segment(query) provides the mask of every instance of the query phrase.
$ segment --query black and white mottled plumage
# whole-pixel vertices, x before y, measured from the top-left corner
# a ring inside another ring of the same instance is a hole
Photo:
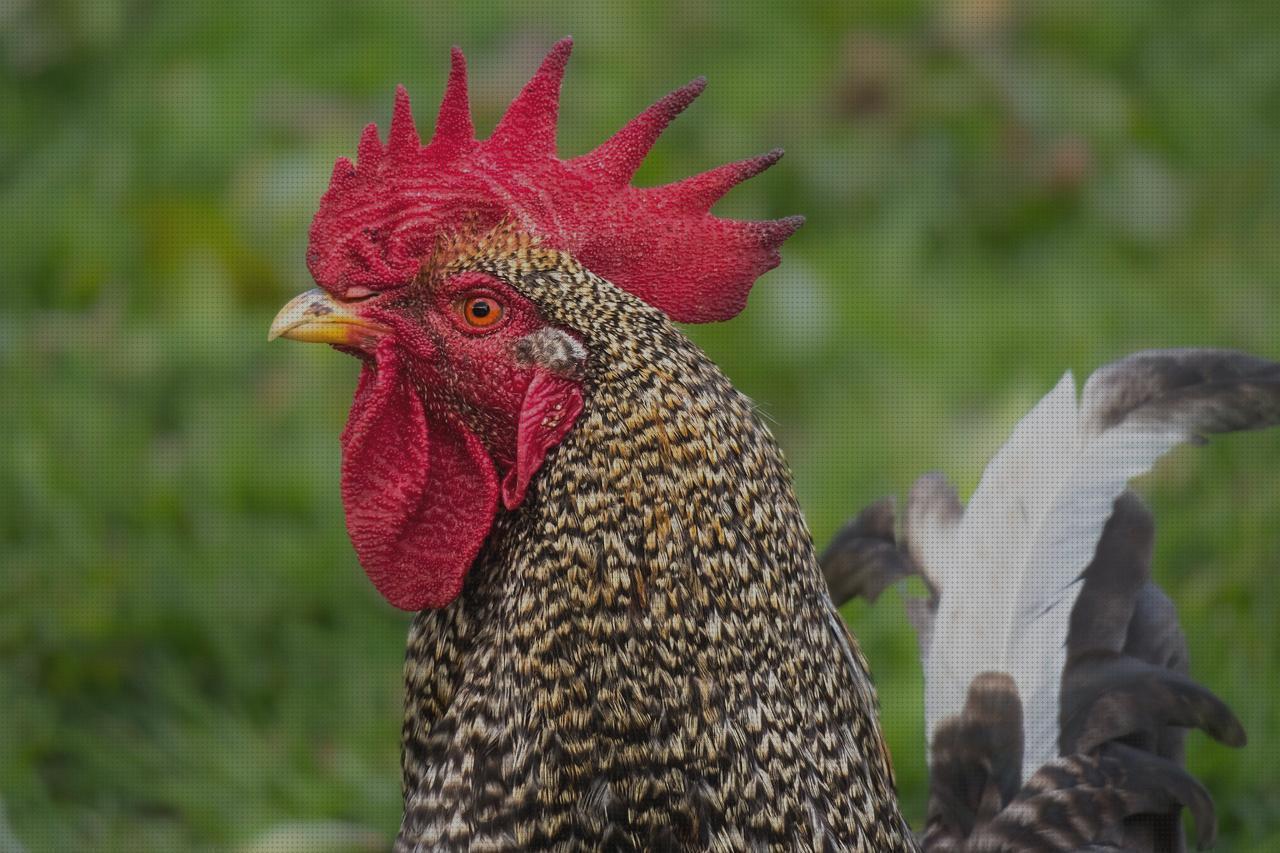
[[[525,235],[497,233],[466,249],[440,275],[477,270],[507,282],[538,305],[557,330],[519,342],[519,356],[581,377],[586,405],[572,432],[553,450],[522,506],[499,515],[457,601],[415,617],[408,644],[402,762],[405,808],[396,851],[461,850],[829,850],[886,853],[916,850],[916,840],[900,813],[865,662],[832,605],[782,454],[744,395],[662,313],[581,267],[568,255],[536,247]]]
[[[1210,795],[1181,768],[1185,729],[1198,728],[1230,746],[1245,743],[1243,727],[1223,702],[1189,677],[1185,641],[1172,604],[1149,576],[1154,522],[1127,484],[1175,446],[1211,434],[1280,424],[1280,364],[1229,351],[1186,349],[1139,353],[1097,370],[1078,401],[1070,373],[1022,421],[988,467],[966,507],[937,473],[921,478],[911,491],[899,539],[891,501],[871,505],[836,537],[822,561],[836,603],[858,596],[874,601],[886,587],[912,574],[923,576],[929,597],[908,600],[908,614],[919,635],[926,682],[926,723],[931,782],[925,849],[962,851],[1181,850],[1185,847],[1179,814],[1184,805],[1195,815],[1199,845],[1212,844],[1216,828]]]

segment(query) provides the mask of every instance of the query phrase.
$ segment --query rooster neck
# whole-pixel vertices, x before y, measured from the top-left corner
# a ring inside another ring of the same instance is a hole
[[[616,831],[640,847],[702,847],[719,827],[765,843],[832,842],[845,849],[899,850],[911,844],[898,811],[865,668],[830,603],[781,453],[748,402],[693,344],[664,322],[618,334],[586,382],[587,404],[571,435],[553,451],[521,509],[500,516],[456,603],[418,615],[409,639],[404,750],[406,813],[401,840],[438,843],[455,814],[472,815],[471,832],[499,831],[527,848],[569,838],[600,839]]]
[[[568,601],[564,616],[576,622],[625,617],[630,637],[642,630],[671,631],[684,619],[747,622],[763,612],[781,626],[813,619],[828,610],[828,597],[782,453],[748,401],[686,337],[665,324],[651,330],[629,329],[626,339],[640,345],[614,353],[587,377],[584,413],[561,446],[552,451],[524,507],[500,518],[468,581],[468,595],[500,612],[536,600],[545,614]]]

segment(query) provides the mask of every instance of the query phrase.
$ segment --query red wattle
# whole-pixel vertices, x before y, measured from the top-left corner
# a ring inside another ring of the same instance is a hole
[[[461,592],[463,581],[490,530],[497,509],[498,483],[493,464],[481,441],[463,425],[433,413],[430,422],[393,341],[388,339],[378,347],[375,364],[364,366],[343,436],[342,491],[348,531],[363,569],[379,591],[394,606],[410,611],[445,606]]]

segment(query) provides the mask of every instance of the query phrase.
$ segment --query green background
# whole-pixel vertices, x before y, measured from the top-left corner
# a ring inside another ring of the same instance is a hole
[[[0,3],[0,638],[0,849],[265,851],[383,849],[397,828],[400,668],[407,617],[382,602],[359,570],[344,532],[338,489],[338,443],[358,365],[324,348],[264,341],[274,310],[309,283],[303,260],[307,225],[337,154],[352,154],[362,125],[388,121],[394,84],[407,84],[427,134],[455,42],[468,51],[477,127],[486,132],[556,37],[577,37],[563,95],[561,151],[580,154],[662,93],[704,73],[710,87],[656,148],[637,180],[653,184],[783,145],[787,158],[721,203],[719,213],[756,218],[804,212],[810,219],[736,321],[690,331],[762,409],[794,464],[798,489],[819,545],[857,508],[941,468],[967,493],[1014,421],[1069,368],[1079,376],[1134,349],[1215,344],[1280,358],[1280,19],[1271,0],[978,0],[776,4],[649,2],[310,3],[5,0]],[[1272,584],[1280,557],[1280,432],[1223,438],[1204,449],[1182,449],[1138,485],[1158,516],[1157,575],[1173,594],[1191,637],[1194,673],[1235,706],[1252,738],[1240,753],[1193,735],[1190,762],[1219,802],[1223,850],[1280,850],[1280,600]],[[893,594],[880,607],[845,610],[875,671],[906,808],[917,825],[924,806],[920,679],[913,640]]]

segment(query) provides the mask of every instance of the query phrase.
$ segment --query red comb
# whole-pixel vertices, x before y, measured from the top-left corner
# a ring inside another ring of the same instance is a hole
[[[804,222],[801,216],[769,221],[740,221],[714,217],[708,211],[731,187],[771,166],[782,155],[779,151],[729,164],[669,185],[638,189],[629,182],[662,131],[703,89],[701,78],[659,100],[590,153],[562,162],[555,152],[560,81],[573,43],[567,38],[556,44],[486,141],[475,140],[468,102],[465,59],[454,47],[451,72],[432,139],[423,147],[416,131],[407,93],[399,86],[388,141],[384,147],[374,124],[366,127],[359,144],[357,164],[340,157],[311,227],[307,263],[316,281],[339,297],[354,288],[383,289],[409,282],[434,247],[437,233],[466,224],[484,227],[508,219],[542,238],[547,245],[572,253],[585,267],[686,323],[725,320],[743,309],[753,280],[779,263],[778,246]]]

